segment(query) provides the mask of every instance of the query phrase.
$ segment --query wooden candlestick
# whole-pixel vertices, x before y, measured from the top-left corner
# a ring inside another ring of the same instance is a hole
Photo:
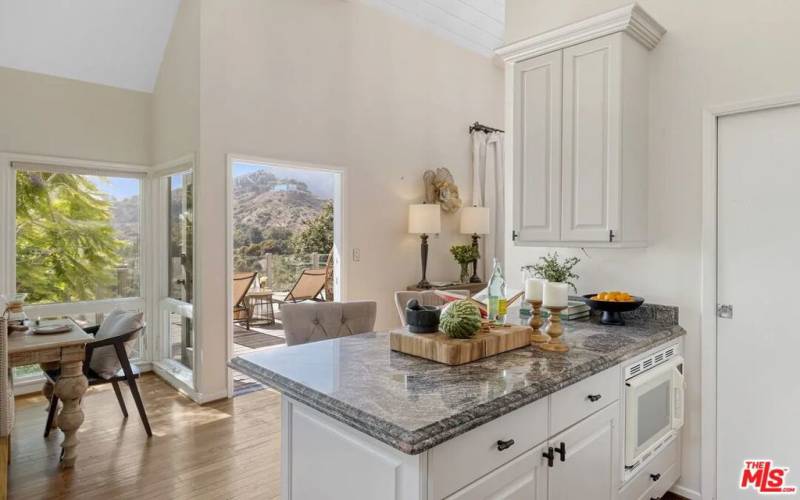
[[[540,329],[543,324],[541,317],[540,311],[542,304],[542,300],[526,300],[532,306],[532,313],[528,324],[532,328],[531,337],[531,343],[544,343],[550,341],[550,337],[542,333]]]
[[[569,348],[560,338],[563,333],[563,327],[561,323],[560,312],[566,308],[566,306],[545,306],[549,313],[548,323],[545,330],[546,334],[550,336],[551,338],[549,342],[540,345],[541,348],[548,351],[557,352],[567,352]]]

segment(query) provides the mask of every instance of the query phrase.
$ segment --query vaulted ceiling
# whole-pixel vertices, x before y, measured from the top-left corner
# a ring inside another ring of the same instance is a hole
[[[495,49],[503,44],[505,24],[505,0],[361,0],[365,3],[373,5],[385,11],[399,16],[413,23],[461,46],[470,49],[488,57],[492,56]]]
[[[0,0],[0,66],[146,92],[153,91],[180,0]],[[356,0],[373,6],[430,31],[461,46],[490,57],[494,49],[503,43],[505,0]]]
[[[133,90],[152,92],[180,0],[0,0],[0,66],[80,80]]]

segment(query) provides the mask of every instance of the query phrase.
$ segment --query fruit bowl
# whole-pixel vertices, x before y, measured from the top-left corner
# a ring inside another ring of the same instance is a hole
[[[586,304],[590,306],[593,310],[602,311],[602,315],[600,321],[601,324],[610,325],[624,325],[625,322],[621,315],[622,312],[627,312],[635,310],[644,303],[644,299],[640,297],[633,297],[633,301],[622,302],[620,301],[603,301],[591,299],[597,294],[590,294],[582,296],[586,299]]]

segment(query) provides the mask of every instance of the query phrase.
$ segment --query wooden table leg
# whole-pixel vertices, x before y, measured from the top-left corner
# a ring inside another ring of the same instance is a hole
[[[61,444],[63,452],[62,461],[62,467],[73,467],[77,457],[77,431],[84,419],[84,414],[81,408],[81,399],[88,387],[88,381],[82,370],[82,361],[62,361],[60,375],[55,385],[55,393],[62,402],[62,407],[58,415],[58,425],[64,434],[64,439]]]
[[[52,395],[55,389],[54,384],[47,378],[44,383],[42,388],[42,392],[43,396],[47,399],[48,403],[48,412],[49,410],[49,406],[52,399]],[[60,364],[59,362],[49,362],[45,363],[40,363],[40,370],[45,371],[59,368]],[[52,428],[57,428],[57,418],[54,418],[52,424]]]

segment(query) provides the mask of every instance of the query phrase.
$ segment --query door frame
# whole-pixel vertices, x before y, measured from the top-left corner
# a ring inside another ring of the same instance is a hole
[[[800,105],[800,95],[788,95],[708,107],[703,110],[702,163],[702,209],[701,272],[701,432],[701,492],[704,499],[716,499],[717,451],[717,337],[716,315],[717,293],[717,265],[718,171],[717,155],[718,151],[718,120],[723,117],[738,114]]]
[[[260,157],[251,155],[228,153],[226,157],[226,185],[225,189],[226,203],[226,227],[225,234],[226,254],[225,258],[226,278],[226,363],[232,359],[234,337],[232,292],[234,251],[233,246],[233,167],[236,162],[286,168],[325,171],[339,175],[334,188],[334,248],[338,248],[338,285],[334,283],[334,295],[336,300],[342,302],[347,300],[348,255],[350,251],[347,234],[348,206],[348,185],[347,170],[342,167]],[[234,396],[234,386],[232,370],[227,368],[227,391],[229,399]]]

